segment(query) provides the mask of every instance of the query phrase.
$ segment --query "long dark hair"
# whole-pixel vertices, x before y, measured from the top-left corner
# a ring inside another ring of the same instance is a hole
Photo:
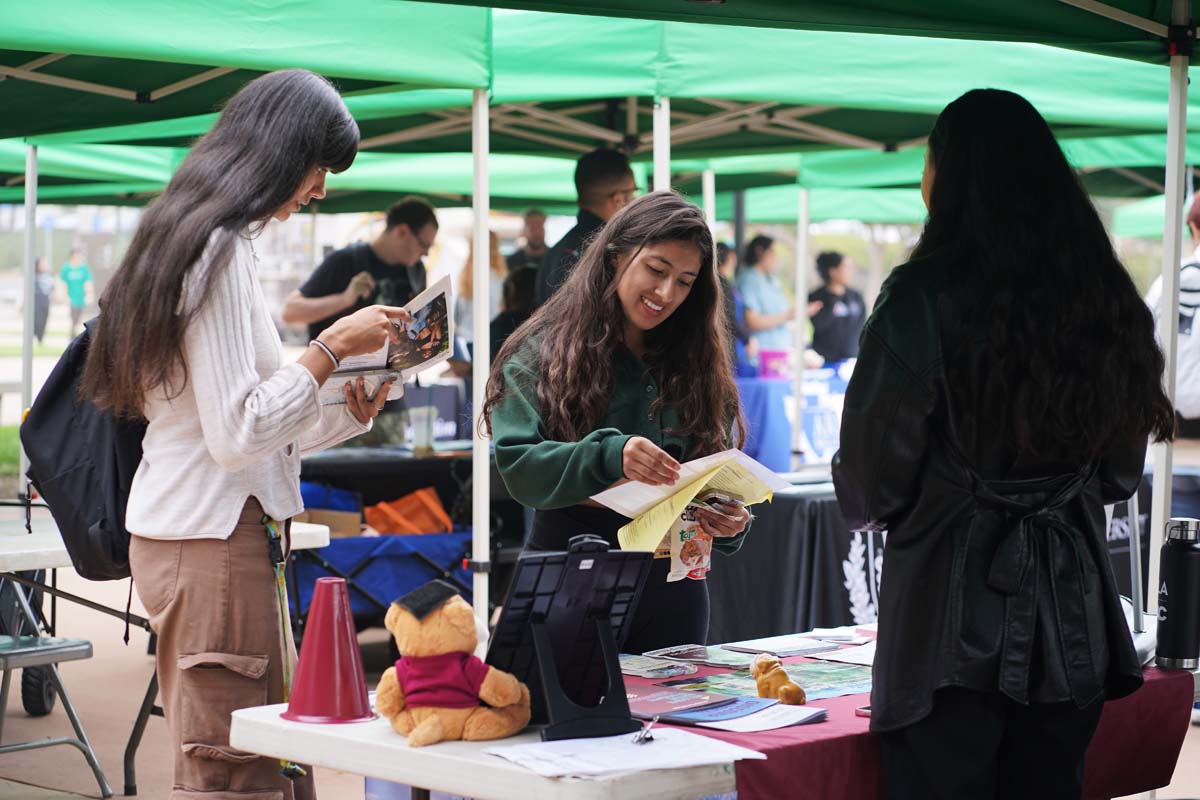
[[[754,236],[746,246],[743,259],[743,263],[748,267],[756,267],[764,254],[773,246],[774,242],[773,238],[764,234]]]
[[[359,129],[333,86],[326,79],[305,70],[286,70],[263,75],[242,88],[226,105],[214,127],[196,143],[159,198],[148,207],[126,253],[102,297],[100,323],[91,340],[81,392],[95,404],[123,417],[141,417],[145,396],[154,390],[181,391],[188,378],[181,348],[186,327],[232,259],[236,236],[258,229],[296,193],[313,168],[321,166],[336,172],[348,168],[356,157]],[[199,281],[194,303],[189,291],[188,310],[179,309],[183,288],[214,233],[209,267]]]
[[[987,89],[970,91],[947,106],[938,118],[929,140],[929,157],[933,172],[927,225],[913,254],[914,259],[937,254],[955,265],[948,288],[958,341],[947,345],[947,380],[952,397],[970,392],[970,358],[982,346],[989,368],[987,392],[996,392],[1009,416],[1002,421],[1018,451],[1036,456],[1095,459],[1117,444],[1150,434],[1160,442],[1173,436],[1174,415],[1162,386],[1164,360],[1156,344],[1152,316],[1113,249],[1101,221],[1041,115],[1023,97],[1007,91]]]
[[[701,254],[701,269],[687,297],[667,319],[646,334],[646,364],[661,388],[654,410],[669,406],[677,410],[681,425],[667,433],[690,439],[694,458],[728,448],[732,431],[739,446],[745,435],[731,365],[729,336],[715,267],[713,238],[700,209],[671,192],[659,191],[637,198],[611,219],[591,240],[568,279],[538,311],[508,339],[497,355],[488,382],[484,412],[485,424],[490,434],[493,408],[504,398],[503,364],[532,337],[539,338],[540,369],[537,392],[546,429],[554,441],[577,441],[600,426],[615,385],[613,362],[615,351],[623,344],[624,314],[617,292],[618,264],[625,256],[634,257],[644,246],[659,242],[685,242],[695,245]]]

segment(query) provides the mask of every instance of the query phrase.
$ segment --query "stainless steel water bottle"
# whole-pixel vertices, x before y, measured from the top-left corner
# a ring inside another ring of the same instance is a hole
[[[1156,664],[1161,667],[1187,669],[1197,669],[1200,665],[1200,520],[1189,518],[1171,518],[1166,527],[1166,536],[1160,554]]]

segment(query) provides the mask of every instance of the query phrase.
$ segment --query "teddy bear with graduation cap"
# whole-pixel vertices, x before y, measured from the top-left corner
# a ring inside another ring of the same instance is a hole
[[[384,620],[403,656],[383,673],[376,692],[375,709],[389,719],[395,731],[408,737],[409,746],[418,747],[448,740],[489,740],[507,737],[523,729],[530,720],[530,696],[528,688],[509,673],[491,667],[473,655],[479,639],[473,610],[450,584],[436,579],[392,602]]]

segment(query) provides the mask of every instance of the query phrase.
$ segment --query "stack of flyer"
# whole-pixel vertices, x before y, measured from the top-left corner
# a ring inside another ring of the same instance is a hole
[[[720,647],[691,644],[670,647],[646,652],[644,655],[656,658],[735,670],[747,670],[755,657],[751,654],[733,652]]]
[[[723,649],[735,652],[752,654],[769,653],[782,658],[813,655],[838,649],[840,644],[836,642],[823,641],[800,634],[782,635],[730,643],[722,645]]]

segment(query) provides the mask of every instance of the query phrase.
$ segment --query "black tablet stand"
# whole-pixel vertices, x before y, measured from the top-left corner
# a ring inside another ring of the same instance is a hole
[[[541,733],[543,741],[616,735],[640,730],[641,723],[631,717],[618,655],[650,567],[652,553],[612,550],[602,537],[582,535],[571,538],[567,552],[522,553],[488,654],[487,663],[510,672],[529,684],[534,705],[534,721],[546,723]]]

